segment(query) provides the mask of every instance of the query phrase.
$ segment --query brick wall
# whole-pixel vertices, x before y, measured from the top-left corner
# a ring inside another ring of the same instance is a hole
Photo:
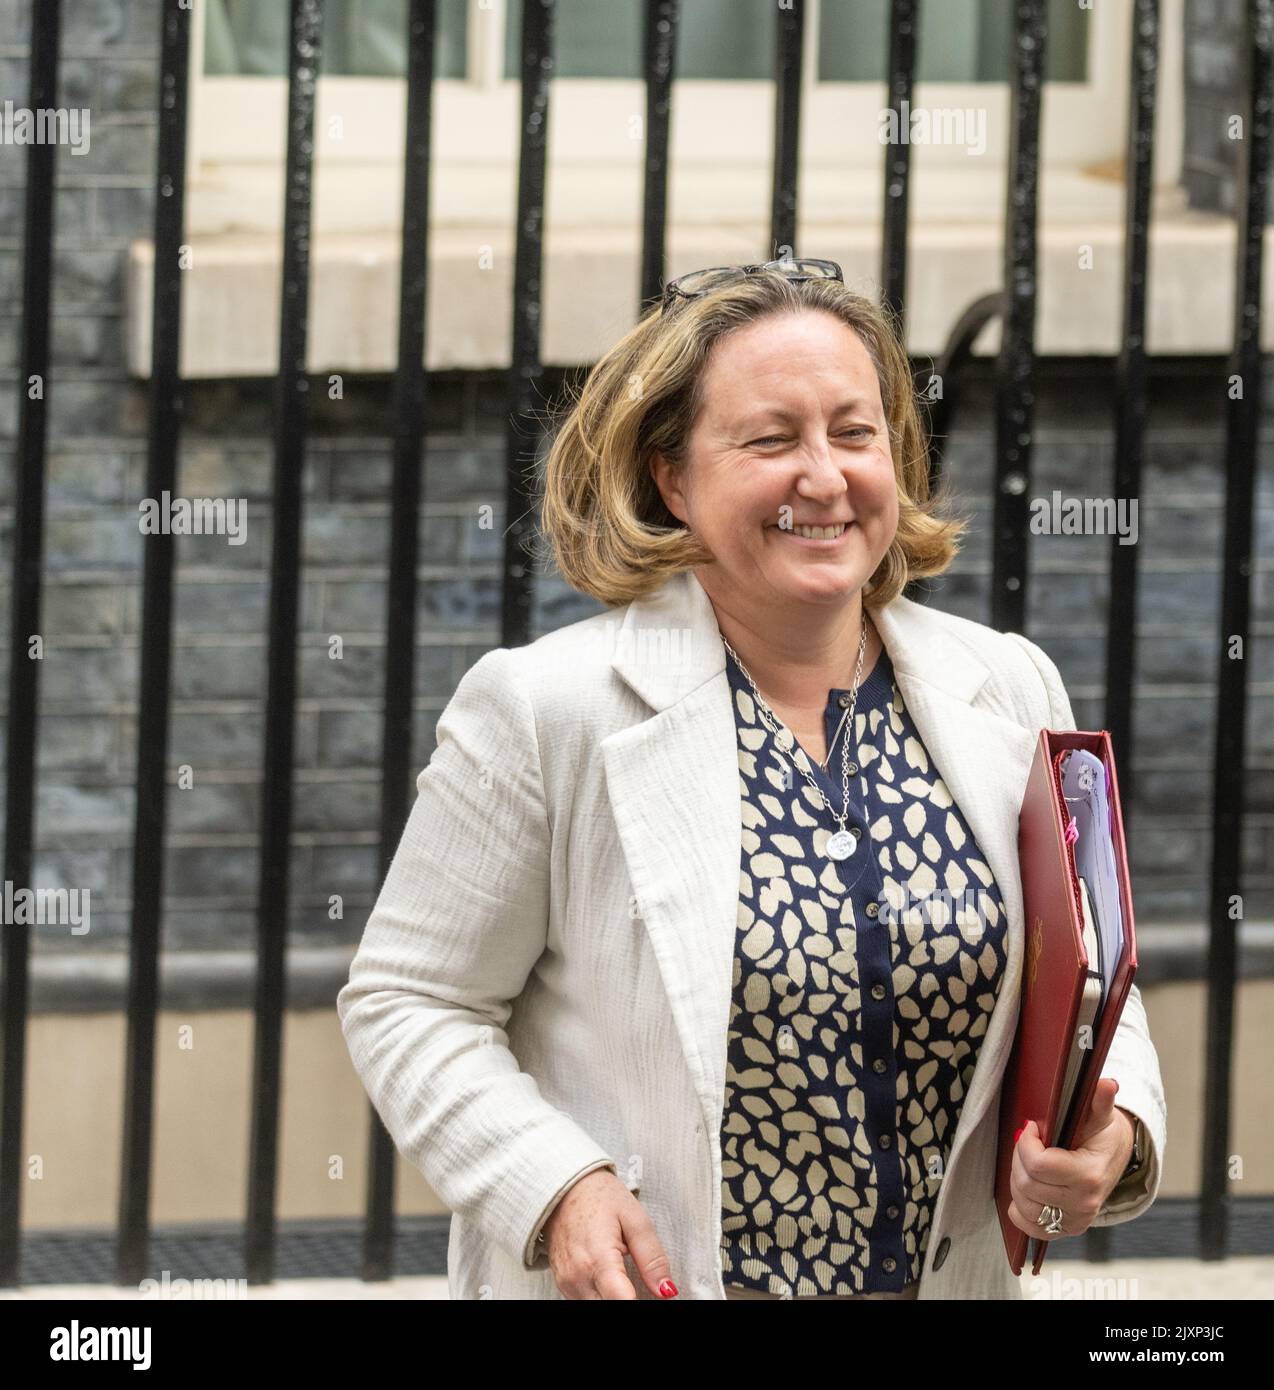
[[[123,370],[123,264],[130,239],[151,234],[158,0],[79,0],[66,8],[62,101],[93,109],[91,155],[59,158],[44,621],[48,652],[41,672],[37,884],[92,889],[94,946],[120,949],[128,932],[142,541],[136,519],[145,476],[146,388]],[[164,944],[189,951],[251,948],[254,928],[268,584],[272,390],[267,381],[207,383],[189,387],[178,493],[247,499],[248,542],[234,547],[221,536],[179,540],[170,763],[196,767],[195,789],[170,791]],[[392,397],[387,380],[349,377],[343,402],[317,395],[306,469],[291,941],[298,948],[355,942],[375,895],[380,700]],[[1215,658],[1220,589],[1224,364],[1184,361],[1156,378],[1139,551],[1142,593],[1132,849],[1140,921],[1200,921],[1206,907]],[[463,672],[498,639],[505,401],[500,373],[439,375],[432,382],[424,505],[414,744],[403,775],[411,781],[429,756],[436,719]],[[1081,727],[1100,727],[1107,537],[1033,537],[1029,633],[1059,661]],[[1106,495],[1111,455],[1110,364],[1041,363],[1034,495]],[[1246,881],[1248,920],[1274,917],[1274,753],[1270,469],[1263,445],[1251,673]],[[948,453],[949,467],[980,522],[953,571],[936,586],[936,603],[984,622],[989,614],[989,516],[994,433],[989,369],[971,379]],[[24,150],[0,146],[0,622],[8,615]],[[0,97],[26,102],[26,4],[0,0]],[[549,576],[537,592],[536,634],[598,610]],[[36,954],[85,950],[83,940],[40,930]],[[328,659],[330,634],[344,637],[344,660]],[[343,895],[345,918],[329,919],[330,893]],[[479,507],[494,504],[494,528],[479,526]]]

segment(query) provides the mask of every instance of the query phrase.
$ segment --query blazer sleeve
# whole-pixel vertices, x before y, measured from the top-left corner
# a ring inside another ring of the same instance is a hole
[[[1141,1167],[1113,1189],[1090,1224],[1097,1227],[1120,1224],[1142,1215],[1155,1200],[1160,1186],[1166,1142],[1166,1105],[1158,1056],[1150,1036],[1146,1014],[1136,983],[1130,987],[1121,1017],[1100,1075],[1120,1082],[1115,1104],[1134,1117],[1142,1157]],[[1055,664],[1040,647],[1016,632],[1007,634],[1028,653],[1038,670],[1048,696],[1050,729],[1074,730],[1076,725],[1067,692]]]
[[[550,836],[533,713],[510,650],[501,647],[485,654],[464,676],[438,722],[435,751],[416,781],[416,800],[335,1006],[355,1069],[397,1148],[419,1169],[442,1200],[528,1269],[549,1267],[534,1238],[565,1190],[587,1171],[616,1163],[568,1114],[549,1103],[512,1053],[505,1028],[514,1002],[546,944],[549,900]]]

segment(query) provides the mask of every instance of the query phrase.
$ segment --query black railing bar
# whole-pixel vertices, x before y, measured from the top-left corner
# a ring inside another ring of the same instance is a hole
[[[680,14],[680,0],[644,0],[643,64],[646,96],[643,202],[643,235],[639,284],[639,315],[659,301],[665,277],[667,242],[667,215],[671,102]]]
[[[524,0],[521,41],[521,122],[511,354],[508,393],[509,410],[506,443],[506,520],[503,568],[501,644],[507,647],[525,644],[529,637],[533,591],[529,548],[537,531],[532,498],[540,431],[534,412],[544,371],[540,356],[543,242],[550,83],[553,67],[554,0]],[[522,453],[527,437],[531,440],[533,459],[524,462]]]
[[[175,538],[163,531],[144,539],[138,725],[147,735],[138,739],[132,863],[132,914],[130,923],[123,1126],[119,1183],[116,1278],[119,1285],[135,1284],[145,1277],[149,1253],[156,1017],[159,997],[158,965],[162,923],[170,698]],[[180,368],[182,279],[191,16],[180,0],[165,0],[160,20],[160,72],[154,224],[154,248],[146,498],[175,494],[182,411]]]
[[[284,955],[290,908],[289,869],[291,843],[302,488],[309,410],[307,353],[315,102],[322,41],[322,0],[292,0],[290,17],[287,137],[273,495],[269,624],[261,819],[261,853],[257,908],[258,971],[255,994],[252,1105],[244,1258],[250,1283],[271,1282],[274,1270],[282,1027],[286,990]]]
[[[1200,1257],[1206,1260],[1224,1259],[1228,1242],[1229,1200],[1228,1195],[1236,961],[1236,913],[1242,913],[1242,856],[1250,596],[1256,468],[1262,388],[1261,311],[1274,75],[1274,0],[1247,0],[1246,19],[1248,63],[1243,96],[1244,139],[1240,140],[1237,218],[1234,346],[1229,365],[1229,383],[1239,382],[1240,390],[1227,388],[1225,460],[1226,479],[1222,595],[1217,662],[1217,707],[1213,767],[1206,1047],[1200,1217]]]
[[[992,627],[1023,632],[1026,616],[1028,517],[1034,401],[1035,320],[1037,296],[1037,207],[1040,149],[1040,111],[1047,31],[1046,0],[1015,0],[1011,44],[1011,107],[1004,251],[1004,282],[1007,299],[996,366],[996,463],[993,514]]]
[[[774,140],[772,177],[771,244],[767,258],[777,258],[789,250],[793,254],[803,254],[797,244],[798,182],[803,48],[805,13],[804,0],[791,0],[790,5],[780,5],[777,10],[775,64]]]
[[[40,662],[32,653],[32,638],[46,638],[41,629],[44,521],[55,181],[57,154],[55,143],[33,142],[27,148],[24,220],[18,435],[16,451],[6,749],[4,858],[5,878],[20,887],[31,883],[35,829],[35,780]],[[4,1053],[0,1066],[0,1285],[16,1287],[21,1274],[21,1189],[27,1180],[22,1144],[30,954],[30,928],[23,920],[3,924],[0,1041]],[[34,111],[56,108],[62,0],[32,6],[29,72],[29,108]]]
[[[423,495],[427,418],[428,378],[424,363],[428,287],[431,129],[436,0],[411,0],[407,17],[407,80],[397,352],[385,650],[385,690],[381,747],[381,800],[378,883],[385,879],[408,815],[409,782],[403,760],[413,747],[413,703],[419,548],[419,518]],[[372,1281],[392,1278],[393,1262],[395,1145],[373,1105],[369,1107],[367,1213],[362,1254],[362,1279]]]
[[[910,140],[899,138],[885,145],[881,274],[881,299],[896,315],[905,340],[905,307],[909,218]],[[904,112],[910,108],[914,87],[921,0],[892,0],[887,66],[888,104],[895,113],[896,127],[901,133]]]

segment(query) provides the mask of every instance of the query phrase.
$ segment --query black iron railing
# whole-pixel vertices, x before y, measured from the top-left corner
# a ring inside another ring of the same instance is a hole
[[[289,888],[301,512],[310,384],[306,371],[315,97],[322,61],[323,0],[291,0],[287,157],[274,483],[251,1137],[245,1252],[250,1281],[274,1278],[281,1054]],[[1232,375],[1244,388],[1229,394],[1223,584],[1213,796],[1207,1058],[1199,1254],[1219,1259],[1227,1249],[1227,1177],[1236,951],[1232,898],[1241,892],[1242,782],[1248,662],[1229,659],[1227,643],[1247,640],[1260,373],[1260,303],[1269,145],[1273,0],[1247,0],[1247,56]],[[1037,215],[1046,0],[1016,0],[1013,13],[1011,130],[1003,289],[968,306],[935,367],[944,389],[932,408],[934,473],[957,406],[960,374],[979,330],[993,317],[1003,329],[997,368],[992,623],[1020,631],[1027,612],[1027,508],[1031,487]],[[383,878],[409,812],[400,751],[410,745],[422,452],[428,413],[424,357],[434,0],[410,0],[404,204],[395,405],[379,862]],[[154,1056],[166,801],[173,601],[173,538],[161,532],[145,545],[124,1124],[116,1269],[119,1282],[136,1283],[148,1266],[154,1094]],[[27,153],[6,779],[5,878],[22,884],[31,878],[39,663],[28,658],[28,641],[40,628],[56,146],[33,143]],[[503,573],[503,645],[528,641],[533,581],[527,551],[534,529],[527,461],[537,442],[531,425],[540,377],[541,274],[554,29],[554,0],[526,0],[523,11],[521,135],[506,472],[508,525]],[[147,495],[174,491],[183,388],[178,367],[190,11],[181,0],[163,0]],[[1146,410],[1146,284],[1159,0],[1133,0],[1122,340],[1116,364],[1115,497],[1140,494]],[[4,925],[0,1086],[0,1284],[18,1283],[29,930],[16,922]],[[647,103],[643,245],[635,308],[657,298],[664,277],[669,131],[680,7],[677,0],[645,0],[644,55]],[[776,26],[771,255],[796,242],[804,8],[795,0]],[[1119,748],[1126,807],[1131,806],[1137,551],[1112,539],[1105,720]],[[906,311],[909,144],[886,148],[881,297],[901,315]],[[394,1145],[373,1111],[363,1275],[378,1280],[392,1274]],[[892,0],[886,98],[898,111],[913,91],[922,0]],[[55,106],[62,1],[32,6],[30,106]],[[1102,1257],[1108,1232],[1089,1233],[1089,1254]]]

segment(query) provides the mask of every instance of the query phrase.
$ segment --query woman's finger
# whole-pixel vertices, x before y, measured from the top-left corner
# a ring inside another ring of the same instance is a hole
[[[635,1198],[630,1206],[626,1208],[621,1218],[623,1237],[633,1261],[647,1289],[658,1298],[675,1297],[676,1287],[672,1279],[670,1262],[655,1230],[654,1224],[645,1210]]]

